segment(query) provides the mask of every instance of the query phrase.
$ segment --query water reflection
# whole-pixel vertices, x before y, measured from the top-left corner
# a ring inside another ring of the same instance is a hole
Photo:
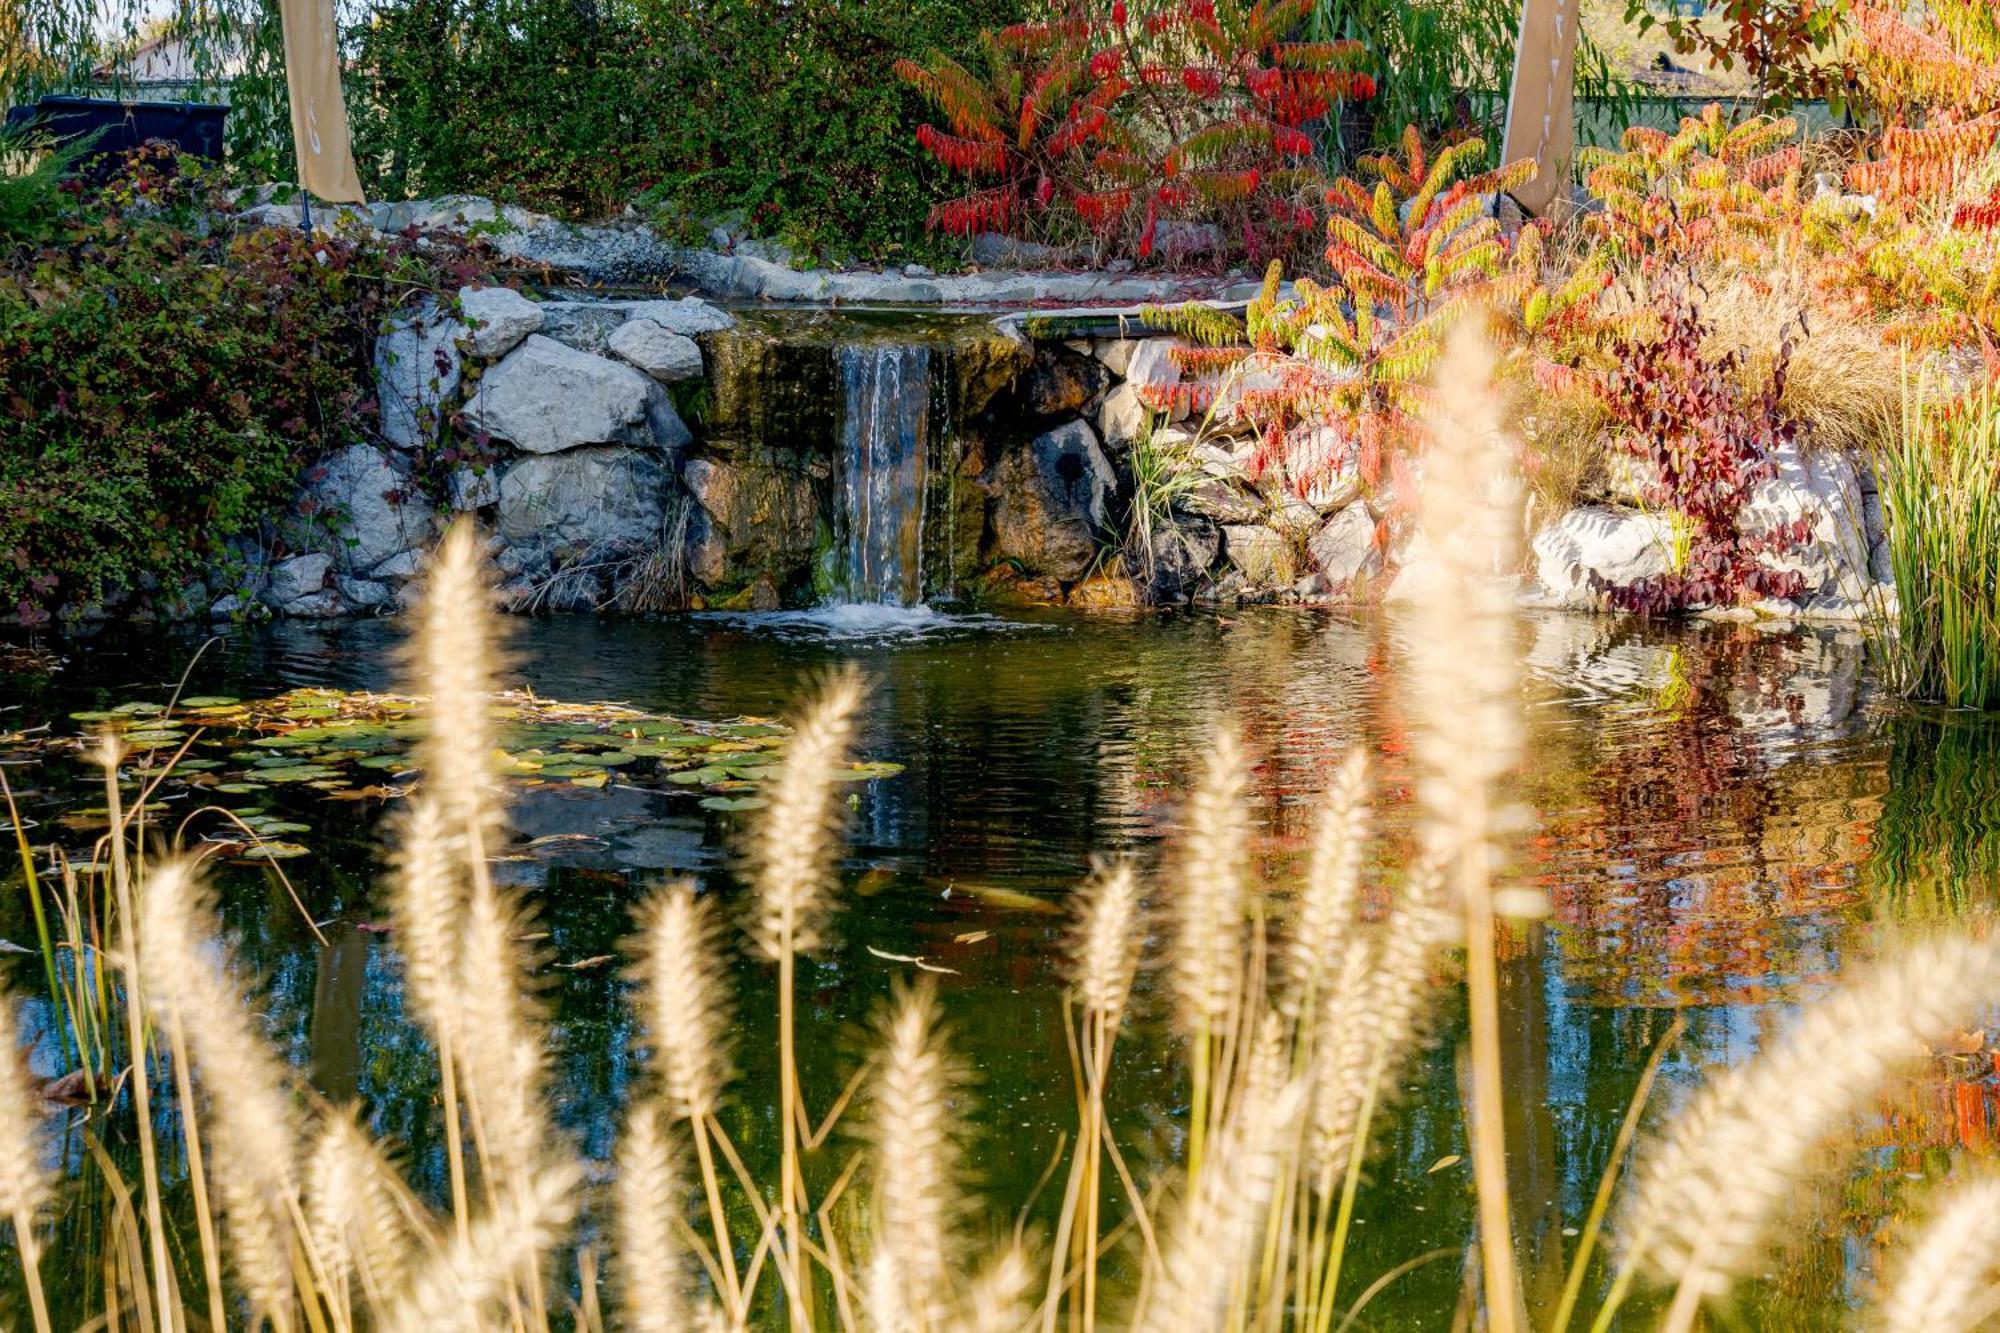
[[[1026,1202],[1070,1111],[1069,1064],[1053,982],[1062,897],[1100,851],[1156,856],[1212,718],[1238,718],[1256,758],[1258,853],[1280,869],[1299,853],[1313,797],[1350,744],[1375,753],[1391,845],[1410,832],[1409,732],[1398,689],[1408,630],[1392,613],[1347,617],[1279,611],[1087,620],[1058,615],[910,637],[779,633],[745,620],[537,621],[516,642],[515,675],[542,693],[706,716],[777,712],[805,680],[835,661],[855,661],[873,682],[861,746],[908,769],[858,792],[838,938],[801,976],[807,1100],[825,1108],[865,1047],[865,1023],[902,967],[878,955],[920,955],[953,970],[940,978],[957,1041],[977,1062],[981,1177],[1002,1209]],[[1518,868],[1549,890],[1554,918],[1509,937],[1503,965],[1516,1223],[1532,1307],[1547,1314],[1642,1064],[1677,1013],[1689,1024],[1662,1077],[1662,1105],[1682,1101],[1707,1064],[1741,1059],[1868,940],[1878,918],[1976,910],[1992,902],[2000,843],[2000,739],[1992,726],[1914,713],[1872,695],[1865,644],[1840,632],[1657,628],[1551,615],[1520,622],[1530,675],[1531,757],[1517,781],[1539,820]],[[442,1189],[443,1153],[428,1052],[402,1016],[399,972],[370,893],[375,830],[321,819],[314,860],[293,865],[323,948],[262,874],[229,871],[224,911],[264,976],[265,1024],[320,1093],[361,1103],[428,1190]],[[614,1108],[634,1077],[618,969],[591,961],[617,951],[637,889],[677,873],[731,895],[733,816],[701,811],[689,797],[613,788],[533,792],[515,811],[522,839],[571,834],[554,855],[502,863],[500,877],[533,890],[554,1022],[560,1121],[593,1156],[608,1154]],[[1803,1202],[1800,1261],[1756,1300],[1789,1327],[1833,1327],[1865,1286],[1874,1231],[1910,1175],[1935,1174],[1947,1146],[1991,1147],[1997,1115],[1990,1054],[1956,1054],[1881,1108],[1864,1172]],[[1462,1248],[1471,1222],[1464,1154],[1454,1057],[1461,1016],[1447,1011],[1432,1055],[1413,1070],[1366,1198],[1351,1262],[1370,1276],[1434,1248]],[[393,628],[366,624],[232,634],[196,664],[191,689],[245,695],[305,684],[382,688]],[[104,635],[52,680],[1,680],[8,726],[137,697],[164,697],[199,640]],[[1134,1031],[1111,1107],[1136,1157],[1168,1150],[1183,1110],[1157,1026]],[[725,1121],[750,1157],[771,1152],[770,978],[746,965],[738,979],[743,1080]],[[1449,1259],[1412,1271],[1369,1307],[1381,1326],[1438,1326],[1459,1301],[1459,1264]],[[59,1243],[91,1255],[103,1214],[91,1199],[68,1198]],[[20,892],[0,905],[0,937],[24,937]],[[19,993],[38,989],[18,958],[9,963]]]

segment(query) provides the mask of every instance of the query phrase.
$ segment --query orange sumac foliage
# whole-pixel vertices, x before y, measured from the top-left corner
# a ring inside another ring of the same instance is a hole
[[[1542,232],[1532,224],[1510,243],[1494,215],[1500,194],[1530,178],[1531,163],[1467,176],[1485,146],[1473,139],[1431,153],[1411,133],[1398,153],[1362,160],[1373,185],[1345,178],[1328,189],[1327,258],[1332,280],[1323,285],[1303,276],[1286,296],[1275,262],[1241,322],[1201,305],[1147,311],[1149,319],[1173,328],[1198,346],[1176,356],[1185,373],[1218,385],[1215,409],[1257,429],[1256,467],[1278,468],[1291,487],[1305,495],[1352,468],[1368,486],[1384,485],[1400,497],[1405,456],[1416,439],[1428,391],[1424,385],[1450,321],[1478,310],[1515,341],[1564,339],[1589,326],[1609,269],[1593,260],[1552,288],[1542,285]]]
[[[1684,118],[1675,134],[1637,125],[1624,132],[1621,152],[1587,147],[1578,153],[1590,189],[1604,204],[1603,210],[1588,216],[1587,225],[1623,258],[1649,269],[1692,259],[1757,266],[1767,263],[1773,238],[1789,225],[1796,212],[1801,161],[1795,120],[1757,117],[1732,126],[1713,103],[1698,116]]]

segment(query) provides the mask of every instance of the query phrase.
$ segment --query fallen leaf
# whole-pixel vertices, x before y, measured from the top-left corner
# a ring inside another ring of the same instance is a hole
[[[980,942],[990,937],[990,931],[982,930],[975,930],[954,935],[954,942],[960,944],[972,944]]]
[[[568,970],[584,970],[599,967],[616,960],[616,955],[610,954],[589,957],[578,961],[566,963],[557,963],[558,967]]]
[[[1456,1165],[1463,1160],[1460,1154],[1449,1154],[1440,1158],[1429,1167],[1426,1174],[1432,1174]]]

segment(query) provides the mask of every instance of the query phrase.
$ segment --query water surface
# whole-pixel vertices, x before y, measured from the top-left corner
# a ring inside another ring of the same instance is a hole
[[[835,941],[802,973],[807,1100],[826,1107],[868,1046],[868,1022],[917,955],[934,967],[955,1040],[972,1065],[981,1186],[1005,1216],[1024,1206],[1073,1113],[1057,980],[1064,899],[1099,854],[1129,851],[1157,863],[1214,718],[1235,718],[1254,753],[1257,853],[1280,875],[1297,861],[1315,797],[1351,745],[1373,753],[1390,856],[1411,833],[1411,727],[1401,682],[1407,629],[1389,612],[1348,617],[1286,610],[1109,617],[948,618],[926,607],[634,622],[560,617],[521,625],[509,675],[550,697],[614,700],[698,718],[779,712],[817,672],[852,661],[870,681],[861,748],[907,770],[857,789]],[[2000,744],[1990,726],[1908,709],[1878,697],[1861,640],[1835,632],[1649,628],[1553,615],[1521,621],[1531,758],[1512,780],[1537,817],[1515,873],[1547,888],[1555,914],[1504,941],[1512,1184],[1530,1304],[1545,1317],[1642,1065],[1676,1015],[1689,1025],[1662,1074],[1661,1110],[1684,1100],[1706,1066],[1741,1060],[1892,921],[1981,911],[1992,899],[2000,804]],[[318,1092],[362,1105],[428,1189],[439,1190],[442,1160],[429,1051],[402,1015],[398,970],[370,885],[378,857],[375,804],[312,805],[314,857],[285,866],[329,941],[319,946],[263,870],[226,871],[224,912],[264,982],[265,1024]],[[733,901],[741,816],[702,810],[692,796],[623,789],[536,792],[515,811],[521,839],[583,833],[555,854],[501,865],[538,905],[560,1121],[593,1158],[609,1154],[617,1106],[636,1075],[618,968],[591,961],[616,951],[643,888],[682,874]],[[1866,1293],[1877,1230],[1910,1185],[1942,1172],[1947,1148],[1989,1151],[1997,1129],[1992,1061],[1984,1053],[1942,1063],[1881,1106],[1862,1168],[1802,1198],[1784,1274],[1751,1296],[1759,1325],[1834,1328]],[[1463,1015],[1447,1005],[1428,1054],[1412,1068],[1367,1187],[1350,1265],[1358,1286],[1407,1259],[1448,1251],[1391,1284],[1362,1317],[1367,1328],[1445,1327],[1458,1301],[1472,1203],[1455,1074]],[[190,692],[255,696],[303,684],[388,688],[395,627],[376,623],[234,631],[203,650],[200,637],[115,631],[70,644],[55,676],[0,676],[0,730],[171,691],[185,669]],[[1156,1013],[1123,1043],[1114,1111],[1135,1159],[1171,1151],[1186,1107]],[[741,1078],[725,1124],[752,1157],[771,1145],[771,980],[749,963],[736,974]],[[59,1201],[57,1254],[95,1254],[102,1200],[73,1189]],[[9,770],[31,812],[80,800],[58,773]],[[0,903],[0,938],[31,938],[17,883]],[[39,962],[8,958],[17,994],[39,992]],[[85,1151],[75,1124],[56,1146],[73,1169]]]

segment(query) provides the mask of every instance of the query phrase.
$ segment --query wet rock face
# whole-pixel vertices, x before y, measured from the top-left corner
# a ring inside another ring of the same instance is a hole
[[[1027,412],[1038,417],[1080,414],[1109,388],[1113,376],[1100,361],[1061,346],[1044,344],[1036,349],[1033,360],[1022,381],[1022,401]]]
[[[1032,575],[1044,575],[1068,582],[1081,578],[1095,560],[1099,533],[1109,533],[1109,504],[1117,486],[1117,476],[1088,423],[1074,420],[1003,452],[988,473],[987,487],[996,496],[992,517],[994,559],[1015,561]]]
[[[778,590],[809,580],[819,526],[819,490],[813,477],[768,457],[704,457],[688,460],[681,478],[693,502],[687,537],[687,566],[690,574],[709,589],[729,592],[762,579]]]

